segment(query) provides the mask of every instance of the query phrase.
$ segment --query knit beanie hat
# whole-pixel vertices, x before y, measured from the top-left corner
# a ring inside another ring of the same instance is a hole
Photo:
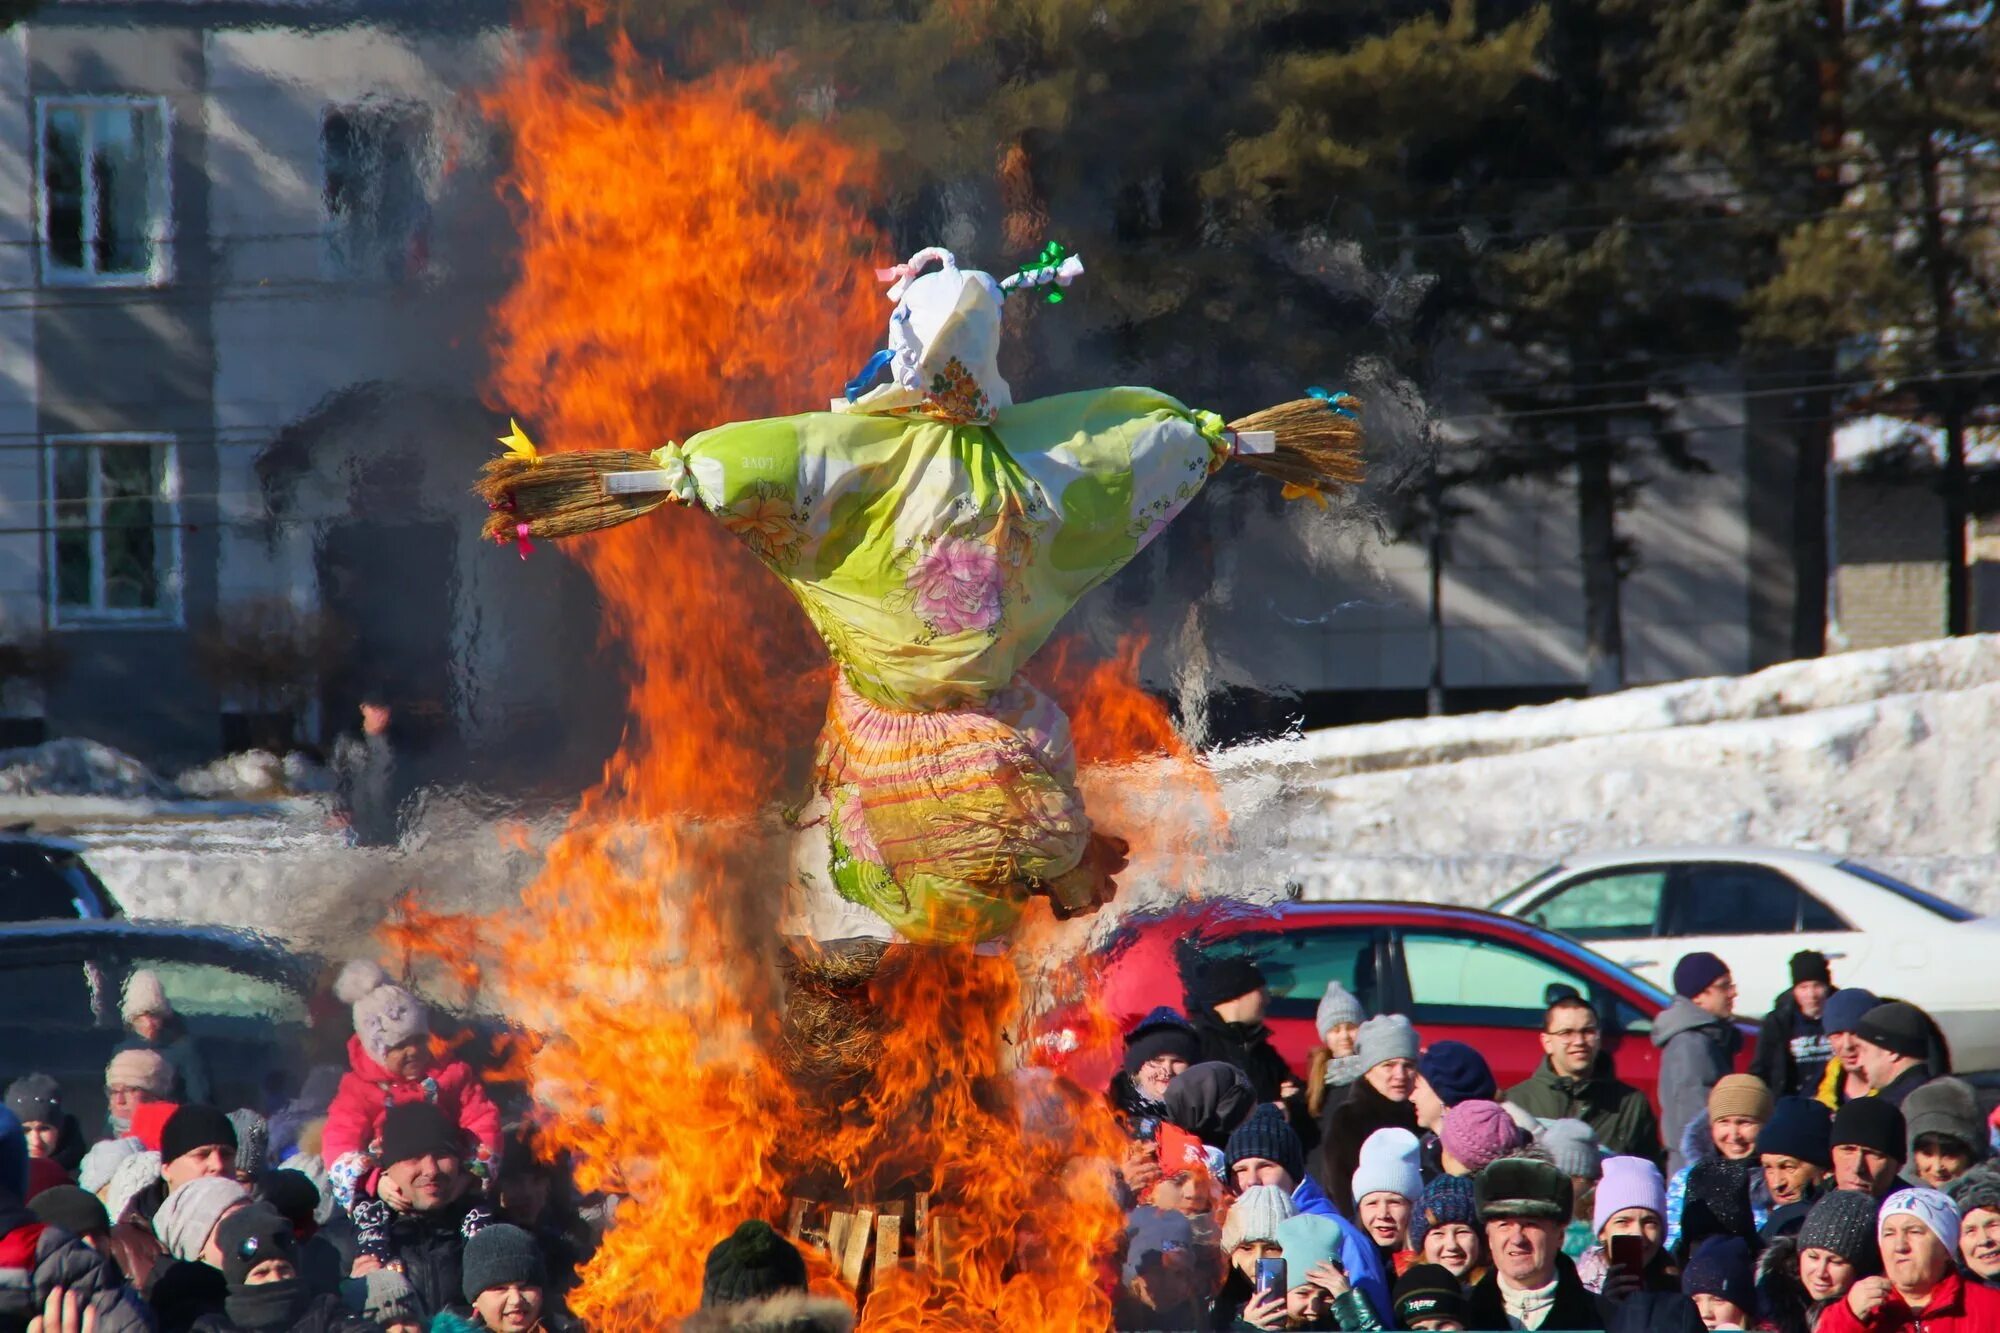
[[[1248,958],[1239,956],[1209,958],[1197,969],[1194,997],[1201,1007],[1208,1008],[1248,995],[1266,987],[1267,982],[1260,968]]]
[[[546,1267],[539,1245],[528,1232],[513,1224],[493,1223],[479,1229],[465,1243],[462,1266],[462,1289],[466,1302],[473,1303],[481,1293],[496,1287],[518,1285],[540,1288],[548,1286]]]
[[[395,1105],[384,1114],[380,1134],[382,1164],[386,1166],[426,1156],[459,1157],[465,1152],[462,1135],[438,1107],[430,1102],[409,1102]]]
[[[162,1163],[158,1152],[141,1151],[120,1161],[102,1192],[107,1211],[114,1226],[122,1221],[135,1198],[162,1180]]]
[[[334,989],[337,999],[353,1007],[353,1028],[365,1052],[379,1063],[389,1050],[429,1032],[429,1016],[423,1004],[408,991],[391,983],[379,965],[363,959],[347,963],[337,978]]]
[[[702,1308],[724,1307],[768,1298],[782,1291],[807,1289],[806,1263],[798,1250],[763,1221],[754,1219],[741,1223],[731,1235],[716,1244],[706,1256],[701,1304]]]
[[[1275,1231],[1289,1272],[1304,1275],[1320,1265],[1329,1263],[1338,1264],[1344,1236],[1339,1223],[1331,1217],[1315,1214],[1299,1213],[1280,1222]]]
[[[166,1122],[161,1133],[160,1150],[163,1163],[171,1164],[189,1152],[213,1146],[235,1149],[238,1145],[235,1126],[227,1115],[212,1106],[191,1104],[179,1107]]]
[[[1421,1199],[1413,1212],[1410,1224],[1410,1240],[1412,1249],[1421,1251],[1425,1237],[1432,1228],[1445,1225],[1461,1225],[1477,1228],[1479,1224],[1474,1181],[1469,1177],[1459,1177],[1440,1174],[1425,1185]]]
[[[1420,1144],[1415,1134],[1399,1126],[1375,1130],[1362,1145],[1357,1166],[1352,1178],[1352,1197],[1357,1204],[1371,1194],[1384,1193],[1398,1195],[1414,1203],[1422,1197],[1423,1187],[1419,1162]]]
[[[1854,1031],[1860,1020],[1871,1010],[1880,1004],[1879,998],[1870,991],[1857,987],[1844,987],[1832,993],[1827,999],[1822,1015],[1822,1028],[1825,1033],[1832,1034]]]
[[[1931,1188],[1906,1188],[1894,1192],[1883,1202],[1877,1217],[1877,1235],[1879,1240],[1881,1224],[1896,1215],[1914,1216],[1936,1235],[1955,1263],[1958,1257],[1961,1220],[1959,1210],[1947,1194]]]
[[[340,1285],[340,1297],[349,1310],[384,1328],[395,1322],[426,1322],[420,1299],[406,1277],[397,1270],[382,1267],[362,1277],[344,1280]]]
[[[1687,1296],[1708,1295],[1723,1298],[1747,1314],[1756,1313],[1754,1260],[1750,1244],[1739,1236],[1710,1236],[1695,1248],[1682,1274],[1682,1290]]]
[[[62,1095],[57,1081],[46,1074],[33,1073],[17,1079],[6,1087],[3,1104],[24,1124],[38,1122],[58,1126],[62,1124],[63,1116]]]
[[[59,1185],[37,1194],[29,1208],[41,1222],[80,1237],[108,1231],[111,1225],[105,1206],[95,1195],[75,1185]]]
[[[1990,1165],[1982,1165],[1951,1182],[1946,1188],[1946,1192],[1958,1208],[1962,1218],[1976,1211],[1989,1211],[2000,1215],[2000,1170],[1996,1170]]]
[[[1791,980],[1794,986],[1810,980],[1831,986],[1829,962],[1825,954],[1815,950],[1801,950],[1793,955],[1789,961]]]
[[[149,1151],[162,1152],[165,1127],[180,1109],[179,1104],[165,1101],[143,1103],[135,1109],[130,1122],[130,1136],[138,1141]]]
[[[1124,1069],[1127,1075],[1134,1075],[1151,1060],[1161,1055],[1175,1055],[1191,1065],[1200,1058],[1199,1040],[1192,1025],[1177,1011],[1167,1006],[1159,1006],[1152,1010],[1125,1035]]]
[[[1901,1109],[1905,1118],[1910,1152],[1905,1161],[1914,1160],[1914,1148],[1919,1138],[1926,1134],[1949,1136],[1963,1144],[1977,1162],[1989,1155],[1989,1139],[1985,1118],[1981,1116],[1973,1087],[1959,1079],[1947,1076],[1934,1079],[1914,1089],[1905,1099]]]
[[[1143,1275],[1149,1264],[1170,1253],[1193,1249],[1194,1239],[1191,1221],[1178,1211],[1167,1211],[1148,1205],[1142,1205],[1131,1212],[1127,1219],[1128,1237],[1123,1272],[1128,1281]]]
[[[1295,1186],[1303,1181],[1305,1174],[1303,1146],[1281,1110],[1275,1104],[1263,1103],[1257,1106],[1229,1137],[1225,1149],[1226,1164],[1231,1171],[1240,1160],[1260,1158],[1274,1162],[1286,1170]]]
[[[1613,1156],[1603,1162],[1603,1174],[1594,1191],[1592,1233],[1600,1236],[1613,1216],[1628,1209],[1640,1208],[1650,1211],[1664,1223],[1667,1216],[1666,1183],[1658,1165],[1651,1160],[1634,1156]]]
[[[1544,1122],[1536,1141],[1556,1166],[1573,1179],[1598,1180],[1602,1175],[1603,1153],[1595,1131],[1588,1123],[1580,1119],[1564,1118]]]
[[[173,1016],[175,1012],[167,997],[159,977],[151,970],[141,969],[131,973],[124,987],[120,1014],[127,1023],[142,1015]]]
[[[1212,1146],[1222,1146],[1257,1103],[1255,1091],[1245,1072],[1225,1062],[1211,1061],[1192,1066],[1170,1082],[1164,1097],[1168,1121]]]
[[[239,1172],[254,1176],[262,1174],[267,1164],[269,1137],[269,1124],[265,1117],[247,1107],[229,1113],[227,1118],[236,1131],[237,1139],[236,1165]]]
[[[1691,999],[1707,990],[1730,971],[1729,965],[1713,953],[1703,951],[1684,955],[1676,965],[1673,974],[1674,991],[1680,996]]]
[[[266,1173],[261,1182],[262,1197],[292,1223],[295,1229],[303,1228],[314,1221],[321,1197],[319,1189],[310,1176],[297,1169],[282,1168]]]
[[[109,1183],[118,1165],[124,1160],[144,1151],[143,1145],[132,1137],[105,1140],[93,1145],[83,1154],[78,1171],[78,1184],[93,1194],[100,1194]]]
[[[1358,1025],[1366,1021],[1368,1015],[1358,999],[1337,980],[1330,980],[1316,1010],[1316,1031],[1323,1040],[1328,1030],[1342,1023]]]
[[[245,1188],[233,1179],[225,1177],[201,1177],[174,1189],[153,1218],[154,1231],[164,1247],[176,1258],[188,1262],[198,1262],[201,1251],[226,1211],[248,1197]]]
[[[1497,1083],[1484,1057],[1474,1048],[1462,1042],[1446,1040],[1435,1043],[1421,1055],[1418,1061],[1418,1072],[1444,1105],[1450,1107],[1469,1100],[1491,1100],[1496,1097]]]
[[[1829,1146],[1858,1145],[1899,1161],[1907,1161],[1908,1139],[1904,1116],[1896,1106],[1879,1097],[1869,1096],[1850,1100],[1833,1115]]]
[[[240,1288],[246,1285],[249,1275],[259,1264],[278,1258],[296,1265],[298,1260],[296,1235],[290,1222],[268,1203],[254,1203],[225,1217],[216,1225],[216,1242],[222,1254],[222,1271],[230,1286]]]
[[[1395,1325],[1401,1328],[1412,1328],[1422,1320],[1449,1320],[1466,1327],[1471,1316],[1463,1284],[1449,1270],[1439,1265],[1420,1263],[1409,1267],[1395,1283],[1392,1302]]]
[[[1719,1079],[1712,1088],[1708,1100],[1708,1113],[1711,1121],[1732,1117],[1746,1117],[1762,1123],[1769,1119],[1773,1110],[1773,1099],[1770,1089],[1759,1077],[1743,1074],[1730,1074]]]
[[[1361,1024],[1357,1038],[1358,1064],[1363,1074],[1381,1064],[1394,1059],[1417,1060],[1419,1042],[1416,1030],[1408,1017],[1398,1014],[1383,1014]]]
[[[25,1202],[29,1195],[29,1182],[28,1155],[25,1131],[21,1122],[10,1110],[0,1107],[0,1199],[16,1203]]]
[[[1518,1150],[1528,1142],[1528,1136],[1501,1105],[1489,1100],[1473,1099],[1452,1106],[1444,1113],[1437,1130],[1442,1147],[1475,1175],[1488,1165]]]
[[[1888,1002],[1869,1010],[1852,1029],[1853,1035],[1874,1045],[1902,1057],[1921,1060],[1928,1054],[1930,1043],[1930,1029],[1924,1015],[1914,1006],[1900,1002]]]
[[[1831,1170],[1831,1134],[1832,1114],[1824,1104],[1808,1098],[1789,1096],[1777,1100],[1769,1118],[1760,1128],[1756,1145],[1757,1155],[1790,1157],[1826,1170]]]
[[[1710,1158],[1693,1164],[1687,1171],[1679,1237],[1686,1252],[1691,1252],[1704,1239],[1713,1235],[1753,1237],[1756,1230],[1751,1194],[1751,1163]]]
[[[1812,1206],[1798,1237],[1798,1250],[1825,1249],[1866,1271],[1879,1271],[1879,1251],[1876,1236],[1877,1207],[1871,1195],[1857,1191],[1835,1190],[1821,1196]]]
[[[1483,1168],[1475,1178],[1475,1201],[1482,1221],[1500,1218],[1540,1218],[1566,1222],[1573,1215],[1574,1195],[1571,1179],[1549,1162],[1523,1157],[1502,1157]]]
[[[156,1098],[172,1096],[174,1085],[174,1070],[170,1063],[157,1051],[135,1048],[116,1052],[106,1066],[106,1086],[138,1089]]]
[[[1230,1254],[1243,1245],[1261,1242],[1278,1243],[1278,1225],[1298,1212],[1290,1192],[1275,1186],[1254,1186],[1244,1192],[1231,1204],[1223,1222],[1221,1238],[1223,1254]]]

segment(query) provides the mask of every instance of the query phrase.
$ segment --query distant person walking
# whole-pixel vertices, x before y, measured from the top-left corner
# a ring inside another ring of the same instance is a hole
[[[343,814],[358,843],[369,846],[395,846],[399,839],[397,804],[394,793],[395,759],[390,740],[391,710],[387,703],[371,699],[360,704],[361,736],[342,734],[334,744],[332,767]]]
[[[1657,1019],[1650,1038],[1661,1051],[1659,1090],[1662,1129],[1667,1143],[1670,1175],[1689,1163],[1681,1148],[1682,1134],[1695,1119],[1705,1113],[1713,1085],[1731,1072],[1743,1038],[1732,1022],[1736,988],[1727,964],[1713,953],[1699,952],[1686,955],[1674,967],[1675,1000]]]
[[[1828,958],[1818,951],[1802,950],[1790,958],[1791,987],[1775,999],[1759,1033],[1750,1072],[1763,1080],[1776,1097],[1816,1094],[1834,1053],[1824,1025],[1825,1008],[1834,991]]]

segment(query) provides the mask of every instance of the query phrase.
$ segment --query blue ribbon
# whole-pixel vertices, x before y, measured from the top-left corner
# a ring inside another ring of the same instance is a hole
[[[1325,402],[1330,410],[1344,416],[1351,420],[1358,420],[1357,411],[1343,405],[1355,401],[1351,395],[1344,391],[1330,392],[1318,386],[1311,386],[1306,391],[1308,397]]]
[[[872,381],[890,364],[894,354],[890,349],[884,348],[874,353],[861,370],[845,387],[845,397],[851,402],[859,399],[868,389]]]

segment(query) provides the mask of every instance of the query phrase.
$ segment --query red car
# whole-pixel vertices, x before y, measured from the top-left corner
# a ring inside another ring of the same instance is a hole
[[[1539,1039],[1547,1004],[1564,991],[1581,995],[1595,1005],[1618,1077],[1655,1100],[1660,1051],[1649,1041],[1652,1022],[1672,997],[1629,971],[1551,931],[1483,910],[1420,903],[1355,901],[1290,903],[1264,909],[1216,901],[1125,921],[1099,951],[1102,968],[1101,1001],[1120,1032],[1159,1004],[1185,1011],[1185,982],[1200,956],[1248,955],[1261,967],[1272,993],[1268,1021],[1276,1048],[1302,1076],[1316,1043],[1315,1010],[1329,980],[1339,980],[1372,1013],[1395,1012],[1410,1016],[1425,1047],[1447,1038],[1467,1043],[1484,1054],[1502,1090],[1528,1077],[1543,1057]],[[1059,1014],[1038,1024],[1041,1042],[1071,1075],[1089,1086],[1102,1086],[1115,1067],[1116,1051],[1078,1049],[1079,1025]],[[1756,1029],[1746,1022],[1739,1068],[1747,1066]]]

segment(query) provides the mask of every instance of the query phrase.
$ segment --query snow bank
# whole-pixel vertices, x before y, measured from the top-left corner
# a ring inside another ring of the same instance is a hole
[[[136,759],[111,747],[85,739],[62,739],[35,746],[0,750],[0,795],[96,796],[123,799],[166,799],[175,794],[173,788]]]

